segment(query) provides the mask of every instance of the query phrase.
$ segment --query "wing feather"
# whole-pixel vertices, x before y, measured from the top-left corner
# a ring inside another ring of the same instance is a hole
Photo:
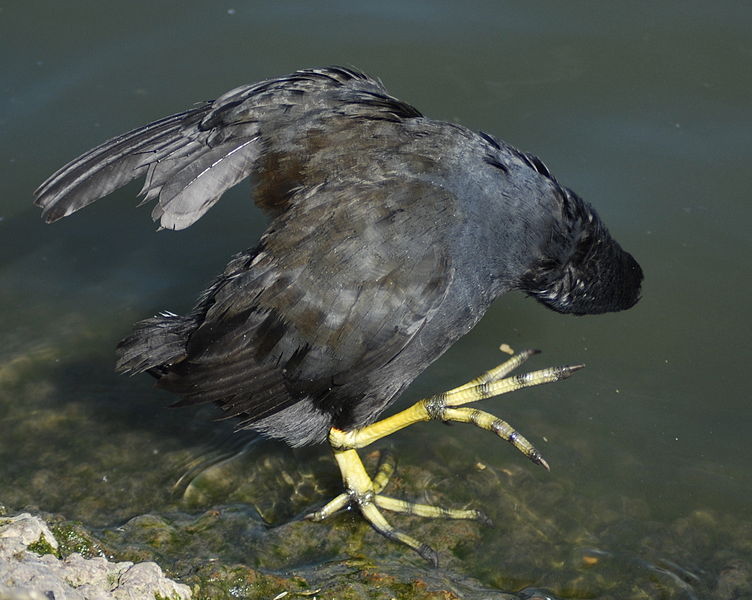
[[[442,303],[453,275],[446,253],[434,242],[438,231],[426,226],[420,213],[446,210],[455,200],[444,190],[422,181],[396,179],[376,184],[330,184],[302,194],[262,240],[261,246],[252,254],[236,259],[205,296],[199,308],[201,322],[186,344],[186,359],[175,365],[159,385],[183,396],[185,403],[216,402],[231,416],[240,416],[247,427],[306,398],[322,403],[350,403],[368,390],[370,378],[383,371],[402,353]],[[352,231],[366,232],[367,244]],[[405,384],[404,380],[394,388],[394,394]]]
[[[260,159],[265,147],[278,141],[290,151],[289,139],[305,135],[306,127],[301,125],[352,100],[358,93],[386,94],[380,83],[356,71],[339,67],[298,71],[288,76],[236,88],[216,100],[186,111],[169,116],[109,140],[82,155],[56,172],[35,190],[36,205],[42,208],[44,221],[53,222],[84,207],[142,176],[146,178],[141,192],[145,202],[159,198],[159,203],[151,215],[166,229],[181,229],[191,225],[213,206],[225,191],[261,168]],[[290,181],[289,188],[305,184],[301,181]]]
[[[152,212],[152,219],[159,220],[162,227],[168,229],[183,229],[191,225],[197,220],[218,201],[224,192],[244,179],[250,174],[259,152],[257,137],[241,141],[223,144],[205,153],[198,158],[191,161],[179,171],[170,177],[169,182],[160,189],[159,202]]]

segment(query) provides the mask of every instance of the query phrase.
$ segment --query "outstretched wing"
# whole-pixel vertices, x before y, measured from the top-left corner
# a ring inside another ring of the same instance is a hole
[[[185,360],[173,366],[159,385],[182,395],[187,403],[213,401],[249,425],[305,398],[334,415],[349,413],[357,402],[379,390],[376,406],[379,411],[426,366],[420,359],[415,367],[394,368],[396,361],[439,308],[454,274],[441,239],[446,235],[455,211],[454,198],[443,189],[421,180],[393,178],[369,183],[330,184],[306,191],[273,224],[254,253],[237,257],[196,308],[200,324],[188,340]]]
[[[388,95],[379,82],[355,70],[338,67],[302,70],[287,76],[237,88],[212,101],[187,111],[170,116],[112,139],[76,159],[56,172],[35,191],[36,204],[42,208],[44,220],[52,222],[70,214],[140,177],[145,177],[143,190],[144,201],[159,200],[151,215],[163,228],[182,229],[191,225],[216,203],[225,191],[258,170],[263,153],[275,145],[279,136],[303,134],[306,129],[295,125],[309,121],[310,116],[334,111],[342,103],[353,101],[377,114],[390,102],[398,103]],[[290,188],[306,182],[291,182]]]

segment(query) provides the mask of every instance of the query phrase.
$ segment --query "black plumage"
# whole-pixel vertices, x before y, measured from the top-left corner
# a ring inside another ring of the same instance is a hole
[[[109,140],[61,169],[36,190],[36,202],[48,223],[68,215],[133,180],[144,176],[143,201],[157,201],[151,215],[166,229],[184,229],[200,218],[228,188],[250,176],[256,203],[272,220],[257,246],[234,257],[188,315],[161,314],[137,324],[132,334],[119,344],[119,371],[148,372],[157,377],[159,386],[182,396],[181,404],[213,402],[247,426],[295,446],[324,441],[331,426],[348,431],[369,424],[427,367],[476,324],[494,300],[510,290],[521,290],[561,313],[586,314],[627,309],[638,300],[642,272],[636,261],[615,242],[591,206],[557,182],[540,160],[488,135],[424,117],[417,109],[389,95],[380,82],[352,69],[335,67],[299,71],[288,76],[237,88],[212,101]]]

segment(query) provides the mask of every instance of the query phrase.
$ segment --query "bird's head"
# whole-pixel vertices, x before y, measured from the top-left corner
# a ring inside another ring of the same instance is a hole
[[[593,208],[568,189],[561,188],[561,213],[554,223],[551,233],[532,267],[521,279],[520,288],[556,312],[580,315],[619,311],[632,307],[639,299],[643,274],[638,262],[613,239]]]

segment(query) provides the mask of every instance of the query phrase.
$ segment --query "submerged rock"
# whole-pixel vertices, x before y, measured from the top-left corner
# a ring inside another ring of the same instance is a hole
[[[57,556],[59,546],[58,542],[45,522],[27,513],[23,513],[14,517],[0,518],[0,600],[46,599],[65,600],[125,600],[161,598],[188,600],[192,596],[189,587],[173,581],[165,577],[157,563],[111,562],[104,557],[84,558],[80,553],[73,553],[63,559]]]

